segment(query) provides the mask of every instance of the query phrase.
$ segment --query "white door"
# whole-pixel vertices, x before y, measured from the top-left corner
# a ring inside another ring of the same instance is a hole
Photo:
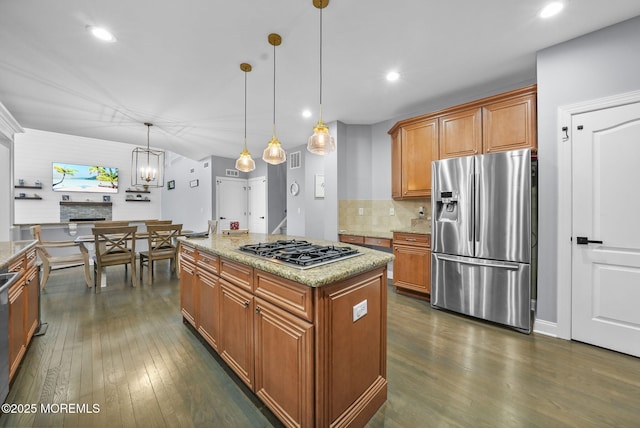
[[[249,193],[248,191],[249,201],[248,200],[249,215],[248,219],[249,223],[249,231],[252,233],[268,233],[267,228],[267,220],[266,205],[267,198],[266,177],[256,177],[248,180]]]
[[[572,338],[577,340],[640,357],[640,224],[640,103],[636,103],[572,116],[572,134],[573,138],[572,155],[573,186],[572,217]]]
[[[219,222],[218,231],[225,229],[230,229],[230,222],[235,221],[239,222],[239,228],[244,229],[248,228],[247,217],[247,180],[241,179],[218,177],[216,179],[217,189],[216,196],[216,215]]]

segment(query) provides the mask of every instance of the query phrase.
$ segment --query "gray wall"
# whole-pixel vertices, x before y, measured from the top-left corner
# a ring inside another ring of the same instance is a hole
[[[559,127],[557,120],[558,108],[565,105],[628,92],[640,89],[640,16],[630,20],[552,47],[539,52],[537,62],[538,92],[539,195],[539,265],[538,288],[538,318],[551,322],[557,322],[557,293],[558,251],[556,241],[558,222],[557,202],[558,194],[558,145],[557,138]]]
[[[287,167],[288,163],[284,163],[279,165],[269,165],[265,169],[268,171],[266,175],[267,179],[267,188],[268,202],[267,206],[268,216],[268,225],[267,230],[270,234],[287,215],[286,193]],[[265,165],[267,163],[259,162]]]
[[[0,133],[0,242],[10,240],[10,232],[13,222],[12,216],[13,206],[13,196],[14,192],[12,179],[13,173],[11,166],[12,153],[11,148],[11,140],[6,140]]]

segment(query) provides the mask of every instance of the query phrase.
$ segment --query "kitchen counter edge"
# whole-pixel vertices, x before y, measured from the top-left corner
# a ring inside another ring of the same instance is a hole
[[[303,270],[273,262],[253,255],[241,252],[238,248],[243,245],[287,239],[304,240],[315,244],[326,245],[345,245],[337,242],[322,240],[312,238],[283,235],[248,234],[244,235],[219,235],[203,239],[193,239],[181,237],[179,241],[204,251],[285,278],[310,287],[318,287],[330,284],[343,279],[384,266],[395,258],[392,254],[358,246],[361,255],[332,263]]]
[[[9,265],[11,261],[23,255],[27,251],[36,245],[37,241],[33,240],[18,240],[14,241],[0,241],[0,269],[3,269]]]

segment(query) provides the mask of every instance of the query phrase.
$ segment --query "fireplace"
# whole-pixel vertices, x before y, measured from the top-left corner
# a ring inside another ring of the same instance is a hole
[[[60,222],[70,222],[93,221],[112,220],[112,202],[96,202],[88,201],[84,202],[68,201],[60,201]]]

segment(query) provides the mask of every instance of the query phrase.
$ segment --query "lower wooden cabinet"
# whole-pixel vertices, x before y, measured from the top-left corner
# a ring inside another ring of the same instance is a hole
[[[430,267],[431,262],[430,239],[430,235],[423,234],[401,233],[394,233],[393,246],[395,258],[393,265],[393,284],[398,292],[420,298],[426,299],[430,298]]]
[[[251,294],[221,278],[221,296],[219,309],[222,328],[220,336],[220,344],[219,351],[220,355],[248,387],[253,389],[254,379],[254,352],[253,339],[254,299]]]
[[[214,268],[204,269],[201,262],[204,257],[217,257],[181,243],[181,271],[180,275],[181,309],[184,319],[192,325],[238,376],[287,427],[363,426],[386,399],[386,267],[381,267],[332,285],[314,288],[220,257],[218,263],[208,264]],[[353,305],[364,301],[368,302],[368,314],[356,322],[352,320]]]
[[[39,282],[36,252],[35,248],[31,248],[24,254],[9,262],[9,272],[18,272],[19,276],[15,283],[11,286],[8,293],[9,305],[9,378],[13,379],[22,360],[29,344],[38,327],[39,319]]]

